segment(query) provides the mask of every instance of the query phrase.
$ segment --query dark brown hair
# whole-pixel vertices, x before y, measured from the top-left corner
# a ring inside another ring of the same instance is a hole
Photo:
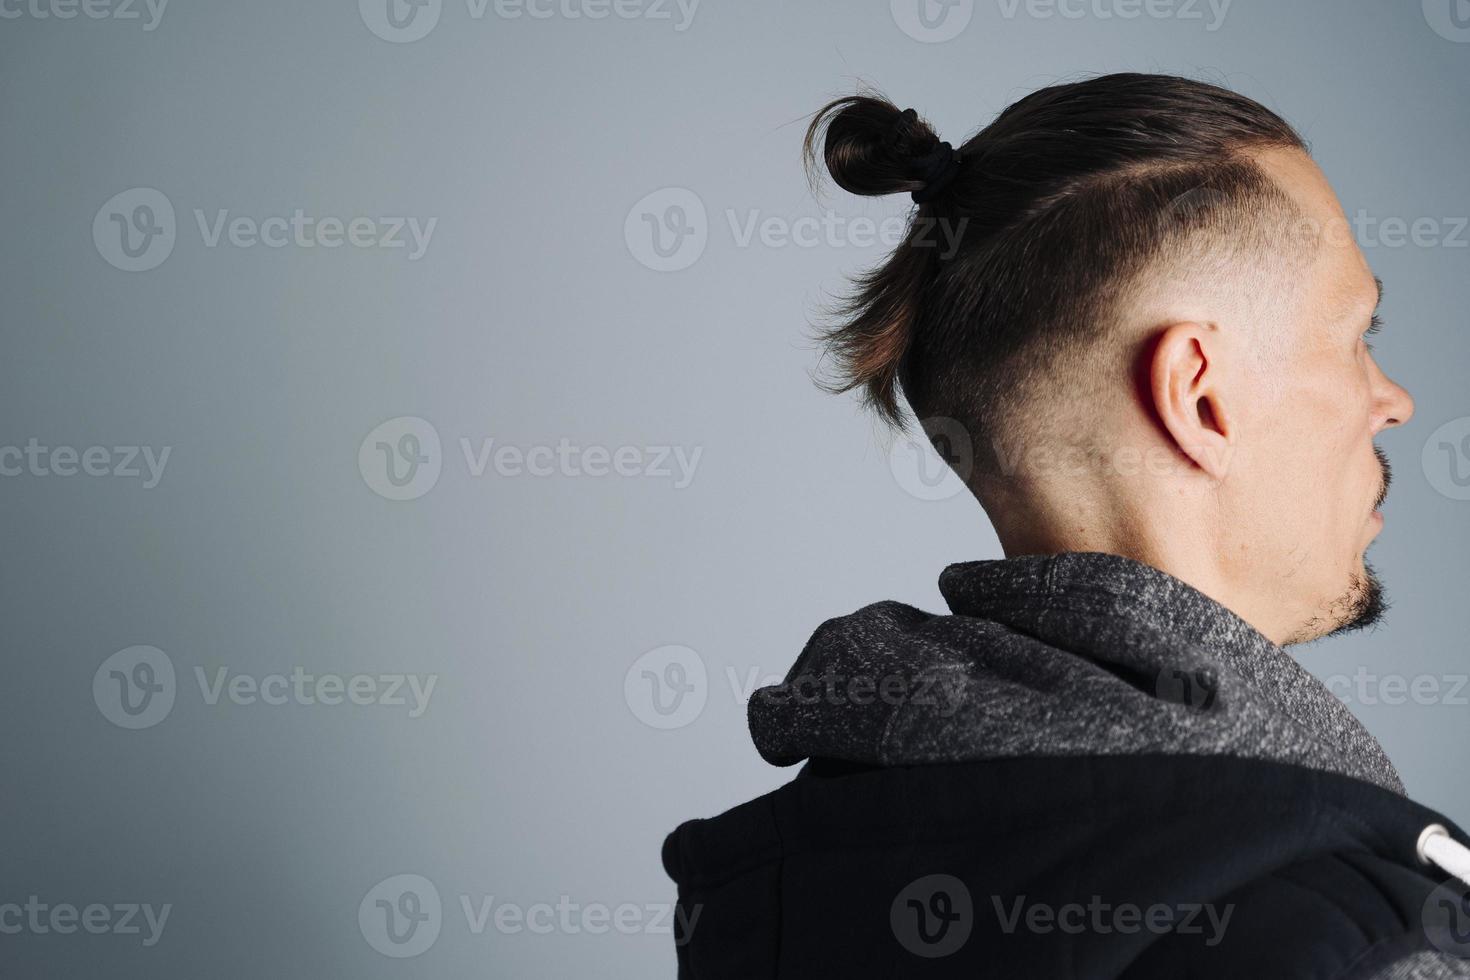
[[[1168,248],[1181,245],[1206,228],[1245,238],[1264,204],[1289,207],[1288,199],[1242,151],[1268,147],[1307,148],[1286,121],[1253,100],[1214,85],[1167,75],[1115,74],[1042,89],[1018,101],[957,148],[962,159],[952,179],[914,210],[906,237],[883,263],[858,277],[823,339],[836,364],[831,391],[861,390],[865,401],[887,421],[902,425],[901,392],[918,418],[953,417],[973,435],[987,433],[1025,393],[1026,381],[1058,354],[1105,332],[1115,300],[1133,279]],[[806,134],[804,153],[809,173],[816,177],[817,146],[835,184],[856,195],[884,195],[917,190],[940,139],[928,123],[874,93],[836,99],[817,112]]]

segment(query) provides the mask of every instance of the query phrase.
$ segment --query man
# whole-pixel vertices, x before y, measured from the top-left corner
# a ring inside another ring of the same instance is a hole
[[[1007,558],[949,566],[939,579],[947,616],[883,601],[821,625],[782,684],[755,692],[748,709],[755,746],[774,765],[807,764],[792,784],[712,819],[687,822],[667,838],[663,858],[694,931],[678,937],[681,977],[1470,977],[1470,907],[1463,901],[1470,861],[1461,830],[1410,800],[1378,743],[1283,647],[1373,623],[1384,611],[1383,590],[1363,554],[1380,530],[1390,471],[1373,439],[1413,415],[1412,398],[1378,369],[1368,343],[1381,293],[1331,189],[1291,126],[1249,98],[1184,78],[1126,73],[1044,89],[1021,100],[956,150],[919,118],[873,95],[838,100],[817,113],[805,145],[845,191],[872,195],[909,192],[917,204],[906,240],[858,284],[826,339],[840,372],[832,387],[857,390],[888,420],[901,422],[900,397],[937,437],[995,526]]]

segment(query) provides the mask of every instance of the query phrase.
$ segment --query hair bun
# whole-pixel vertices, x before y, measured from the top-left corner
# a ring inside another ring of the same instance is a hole
[[[931,198],[952,178],[960,157],[947,143],[941,142],[931,126],[912,108],[902,110],[882,97],[856,94],[830,102],[816,113],[805,137],[804,151],[808,172],[815,177],[817,137],[825,131],[822,141],[822,159],[835,184],[848,192],[865,196],[879,196],[904,192],[912,193],[917,203]]]

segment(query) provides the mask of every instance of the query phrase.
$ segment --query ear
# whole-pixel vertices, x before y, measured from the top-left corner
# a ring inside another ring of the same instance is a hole
[[[1170,325],[1156,338],[1149,361],[1149,391],[1156,416],[1177,450],[1213,479],[1223,479],[1236,436],[1223,388],[1224,374],[1219,358],[1222,352],[1218,330],[1196,322],[1181,322]]]

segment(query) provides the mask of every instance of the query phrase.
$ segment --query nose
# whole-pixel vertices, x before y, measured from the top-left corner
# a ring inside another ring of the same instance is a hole
[[[1405,424],[1411,419],[1415,408],[1413,397],[1406,389],[1389,378],[1375,365],[1375,431]]]

